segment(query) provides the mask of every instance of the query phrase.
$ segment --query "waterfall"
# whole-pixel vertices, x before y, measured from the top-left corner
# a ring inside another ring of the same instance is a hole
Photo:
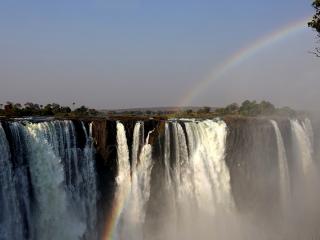
[[[17,190],[15,184],[14,184],[19,176],[15,176],[13,171],[13,167],[11,161],[10,147],[5,134],[4,130],[0,123],[0,203],[1,207],[0,218],[0,233],[1,239],[9,240],[18,240],[26,238],[23,227],[22,214],[19,204]]]
[[[82,180],[82,184],[80,186],[83,191],[80,196],[80,198],[83,202],[82,208],[83,210],[83,218],[87,223],[87,230],[86,235],[88,239],[98,239],[96,228],[97,224],[97,192],[96,175],[96,171],[94,161],[94,148],[92,138],[92,123],[89,124],[89,133],[87,130],[84,123],[81,121],[83,131],[85,134],[86,143],[83,152],[83,163],[81,166],[81,176],[83,176]]]
[[[204,120],[206,121],[194,122],[189,122],[185,123],[188,134],[191,149],[190,150],[191,155],[190,160],[192,168],[195,196],[199,209],[214,214],[219,209],[223,209],[228,211],[233,209],[234,206],[230,183],[230,174],[227,166],[225,162],[225,154],[227,130],[226,124],[222,121]]]
[[[37,200],[36,232],[37,239],[75,239],[80,238],[84,232],[84,225],[75,218],[69,208],[67,192],[63,185],[65,181],[63,167],[61,160],[55,153],[53,146],[49,144],[47,136],[53,136],[53,129],[46,123],[42,123],[38,124],[28,124],[26,127],[26,137],[28,142],[29,162],[33,187]]]
[[[118,232],[117,237],[120,236],[120,239],[129,239],[138,240],[143,239],[143,226],[145,221],[146,209],[146,203],[148,202],[150,194],[150,181],[152,166],[152,148],[149,142],[149,137],[152,131],[149,132],[145,141],[141,136],[143,133],[143,123],[139,122],[136,123],[133,133],[131,177],[130,174],[129,153],[125,131],[123,124],[118,121],[117,126],[118,161],[118,173],[117,180],[118,185],[117,194],[117,201],[123,201],[125,205],[122,212],[117,226]],[[122,180],[118,182],[118,178]],[[138,151],[141,147],[141,152]]]
[[[318,131],[314,133],[309,119],[284,121],[279,124],[272,119],[228,119],[228,128],[225,121],[218,119],[183,119],[132,121],[97,120],[94,124],[78,120],[13,120],[0,120],[0,240],[87,240],[110,239],[154,240],[203,239],[256,239],[257,233],[261,234],[261,239],[288,239],[285,234],[295,233],[295,227],[304,219],[305,234],[307,226],[317,225],[317,213],[314,209],[319,199],[315,197],[318,179],[315,173],[313,145],[317,143]],[[277,204],[280,193],[282,212]],[[306,210],[312,218],[304,215]]]
[[[278,162],[280,178],[280,182],[281,196],[282,206],[284,207],[289,204],[290,192],[290,180],[288,164],[286,154],[286,152],[283,140],[280,130],[276,121],[272,120],[270,120],[270,121],[274,128],[276,136],[278,152]]]
[[[25,239],[32,238],[33,236],[32,227],[30,223],[31,221],[31,200],[30,171],[29,173],[27,158],[26,160],[25,154],[27,146],[23,131],[20,124],[15,122],[9,124],[9,133],[8,133],[11,137],[11,161],[13,165],[14,182],[17,194],[17,199],[18,203],[19,211],[22,217],[20,223],[24,233],[23,235]]]
[[[127,197],[130,195],[131,185],[131,181],[129,155],[129,150],[127,142],[125,127],[121,122],[116,122],[117,134],[116,138],[117,142],[117,159],[118,173],[116,179],[116,183],[117,187],[114,199],[114,205],[118,206],[119,204],[123,209],[115,209],[117,210],[115,218],[119,221],[116,223],[116,229],[114,239],[121,239],[125,237],[126,231],[123,231],[123,227],[127,226],[121,223],[126,220],[127,201],[128,201]]]
[[[164,125],[164,150],[163,154],[165,183],[164,185],[166,196],[163,196],[165,202],[166,210],[165,214],[162,218],[161,229],[158,234],[164,236],[169,239],[192,239],[197,236],[197,232],[207,223],[215,219],[219,219],[218,214],[228,214],[234,210],[234,200],[231,192],[230,175],[225,159],[227,128],[225,122],[218,120],[201,120],[203,121],[190,120],[180,121],[172,120]],[[223,225],[222,221],[212,222],[213,226],[219,224]]]
[[[295,152],[298,160],[299,160],[299,164],[303,174],[307,176],[309,172],[313,170],[313,158],[312,160],[313,151],[312,140],[313,142],[312,128],[309,119],[303,120],[301,124],[297,119],[293,119],[291,120],[290,120],[293,136],[293,138],[294,146],[296,150]]]
[[[145,143],[142,147],[140,155],[140,160],[136,169],[137,178],[137,182],[133,182],[133,185],[137,185],[136,189],[138,189],[139,195],[138,201],[140,206],[138,208],[140,212],[138,216],[139,221],[143,224],[145,220],[146,210],[146,203],[148,202],[150,195],[150,188],[151,172],[153,164],[152,161],[152,147],[150,143],[149,142],[150,135],[153,131],[150,131],[147,136]]]
[[[171,173],[170,156],[171,151],[170,138],[170,134],[169,123],[166,122],[165,125],[165,134],[164,139],[165,143],[164,152],[164,157],[165,175],[165,179],[167,188],[169,188],[171,184]]]
[[[8,122],[7,132],[10,136],[10,146],[2,126],[0,130],[1,152],[0,163],[5,171],[1,171],[0,202],[2,207],[8,205],[4,213],[5,222],[0,221],[0,239],[33,239],[57,239],[74,240],[81,239],[86,240],[97,239],[96,228],[96,201],[97,195],[93,148],[89,134],[82,123],[85,142],[84,148],[80,149],[77,145],[75,125],[70,121],[50,121],[41,123],[19,122]],[[7,227],[5,223],[11,221]],[[15,229],[10,230],[11,226]]]

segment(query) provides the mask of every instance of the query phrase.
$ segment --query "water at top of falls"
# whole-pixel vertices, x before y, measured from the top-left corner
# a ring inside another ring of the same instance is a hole
[[[165,172],[166,186],[167,188],[170,187],[171,183],[171,176],[170,171],[171,173],[170,156],[171,149],[170,144],[170,133],[169,124],[167,121],[165,124],[165,132],[164,139],[165,143],[164,152],[164,160]]]
[[[141,127],[143,126],[141,122],[137,122],[135,125],[133,135],[132,152],[132,169],[136,169],[138,162],[138,158],[139,158],[138,154],[139,154],[140,143],[141,131]]]
[[[9,144],[6,138],[6,136],[1,124],[0,122],[0,203],[2,211],[0,214],[0,236],[4,239],[8,239],[17,240],[24,239],[24,230],[22,227],[22,216],[19,210],[18,194],[15,187],[15,178],[13,172],[12,165],[10,161],[11,157]]]
[[[291,133],[279,128],[286,124],[278,125],[276,121],[264,121],[263,132],[256,126],[235,131],[232,125],[229,130],[223,120],[210,120],[180,119],[156,123],[155,129],[150,129],[155,123],[137,121],[132,129],[132,122],[105,124],[116,128],[108,131],[107,140],[103,143],[112,149],[112,154],[106,154],[108,159],[101,159],[99,154],[106,149],[94,149],[95,141],[92,136],[93,124],[74,120],[38,122],[0,122],[0,168],[6,171],[0,171],[0,240],[56,240],[95,240],[99,238],[100,225],[107,226],[108,230],[103,229],[103,233],[110,230],[109,223],[114,224],[112,239],[118,240],[127,239],[136,240],[149,239],[250,239],[263,228],[261,218],[269,219],[269,215],[261,217],[260,212],[269,211],[268,199],[277,200],[279,189],[283,204],[289,205],[288,211],[294,212],[302,199],[307,199],[306,191],[296,190],[297,185],[308,186],[295,177],[295,172],[288,173],[296,167],[303,172],[313,168],[313,148],[314,137],[310,120],[290,120]],[[100,164],[102,160],[113,161],[117,166],[117,176],[112,179],[108,169],[103,171],[112,164]],[[226,158],[227,133],[232,146],[240,147],[242,149],[231,149]],[[257,231],[251,234],[251,224],[243,231],[242,227],[252,220]],[[281,211],[274,216],[284,222],[296,213],[280,218]],[[100,168],[98,172],[104,176],[96,175],[95,155]],[[230,173],[227,164],[237,164],[232,167],[232,190]],[[262,163],[261,159],[269,159],[268,164],[256,165]],[[101,196],[104,190],[111,195]],[[109,219],[107,224],[101,223],[105,218]],[[266,153],[266,157],[259,155],[260,151]],[[302,206],[299,215],[305,214]],[[275,210],[280,210],[275,200]],[[254,141],[260,141],[256,144],[249,145]],[[109,211],[112,216],[103,214]],[[113,197],[113,203],[107,201]],[[238,232],[232,228],[240,228]],[[268,239],[261,233],[263,239]]]
[[[143,239],[143,228],[146,212],[146,204],[150,195],[150,181],[152,165],[152,148],[148,141],[149,136],[151,132],[149,132],[146,141],[140,138],[143,131],[143,123],[139,122],[136,123],[133,134],[131,178],[130,177],[130,169],[128,147],[126,144],[126,137],[124,127],[119,121],[117,127],[118,160],[118,174],[117,178],[120,176],[127,178],[119,182],[118,183],[117,195],[115,201],[122,201],[118,196],[128,194],[126,202],[126,207],[122,210],[121,217],[121,221],[118,221],[118,231],[116,239],[121,238],[138,240]],[[139,154],[140,145],[143,145],[140,152]]]
[[[68,196],[66,190],[63,186],[65,179],[63,168],[60,157],[56,155],[53,146],[49,144],[48,140],[46,137],[52,129],[48,127],[45,123],[40,123],[38,124],[27,124],[25,130],[28,146],[28,150],[32,184],[38,204],[37,205],[38,212],[36,222],[37,223],[36,234],[37,239],[63,239],[67,240],[80,238],[84,234],[85,228],[84,224],[75,218],[68,205]]]
[[[129,150],[127,142],[125,127],[121,122],[117,121],[116,124],[117,134],[116,132],[117,148],[117,162],[118,172],[116,178],[116,182],[117,186],[113,202],[114,205],[124,205],[123,209],[116,209],[114,218],[117,219],[116,226],[116,230],[114,233],[113,239],[117,240],[123,238],[123,225],[121,225],[122,221],[126,219],[126,212],[128,208],[127,200],[128,201],[127,196],[131,194],[131,178],[130,169],[129,154]]]
[[[118,168],[117,183],[118,185],[127,183],[130,184],[130,170],[129,153],[129,149],[127,143],[126,132],[123,124],[119,122],[117,122],[117,154]]]
[[[140,141],[141,129],[143,125],[140,121],[135,124],[133,135],[132,152],[132,169],[131,182],[132,182],[131,186],[130,205],[126,214],[126,218],[130,218],[126,220],[133,221],[135,221],[135,219],[139,219],[139,215],[141,211],[140,207],[141,205],[141,200],[140,202],[141,195],[139,190],[137,169],[138,165],[139,155]]]
[[[94,155],[92,137],[92,123],[89,124],[89,133],[87,130],[83,122],[81,122],[83,130],[85,134],[86,143],[84,149],[84,157],[82,166],[80,169],[81,174],[83,177],[83,181],[80,187],[83,189],[82,196],[82,202],[84,202],[82,207],[84,211],[83,217],[87,222],[87,233],[89,239],[97,239],[97,233],[96,229],[97,223],[97,196],[96,171],[94,161]]]
[[[296,153],[302,169],[303,174],[308,174],[313,168],[313,161],[312,157],[313,153],[312,141],[311,129],[311,125],[308,124],[308,120],[306,120],[301,123],[296,119],[291,119],[290,121],[293,134],[293,140],[295,145]]]
[[[226,224],[225,220],[231,218],[234,208],[234,200],[231,192],[230,177],[230,173],[225,161],[225,154],[227,130],[226,124],[222,121],[216,120],[201,120],[197,121],[169,121],[165,123],[164,134],[164,148],[163,152],[164,170],[163,168],[165,178],[158,181],[164,181],[162,193],[155,201],[159,201],[159,207],[164,206],[161,211],[157,225],[159,229],[155,230],[160,239],[193,239],[202,235],[204,226],[210,223],[215,230],[218,223],[220,225]],[[154,221],[151,215],[150,220]],[[153,230],[150,235],[154,235]],[[160,188],[155,191],[161,191]]]
[[[150,135],[153,131],[153,130],[148,133],[148,134],[144,144],[141,150],[140,157],[139,166],[138,164],[137,171],[139,188],[141,192],[141,206],[144,208],[150,196],[150,182],[152,166],[153,166],[152,159],[152,147],[149,143],[149,139]],[[141,214],[141,220],[144,221],[145,216],[145,212],[144,210]]]
[[[2,231],[4,225],[1,219],[2,213],[0,213],[0,238],[5,240],[50,239],[74,240],[78,239],[91,240],[97,239],[96,228],[96,185],[92,146],[89,135],[84,131],[85,138],[87,143],[83,150],[77,147],[75,127],[71,121],[50,121],[37,123],[23,122],[8,122],[7,126],[10,142],[10,147],[2,127],[0,125],[0,164],[6,161],[5,171],[0,171],[0,204],[4,206],[9,203],[5,217],[6,221],[14,220],[10,225],[13,229],[8,226]],[[3,172],[9,184],[6,188],[5,198],[1,197],[2,187],[6,185]],[[13,169],[11,162],[15,165]],[[12,148],[12,155],[9,154]],[[8,159],[3,162],[3,158]]]
[[[284,144],[282,136],[280,130],[276,121],[272,120],[270,120],[270,121],[274,128],[276,136],[278,151],[278,162],[280,177],[281,198],[283,207],[284,207],[289,203],[290,191],[290,180],[288,164],[285,147]]]
[[[184,122],[186,130],[186,136],[180,123],[176,122],[172,122],[173,136],[173,141],[175,149],[175,161],[174,170],[170,170],[173,174],[178,195],[177,201],[182,198],[187,211],[188,207],[193,205],[195,199],[199,210],[213,214],[218,210],[224,209],[229,211],[234,208],[233,198],[231,193],[230,178],[230,174],[225,161],[225,154],[227,130],[226,124],[222,121],[204,120],[206,121],[188,122]],[[190,158],[188,155],[188,148],[189,146]],[[186,140],[188,138],[188,145]]]
[[[314,138],[314,134],[312,126],[310,119],[307,118],[306,117],[302,123],[303,128],[304,128],[307,133],[309,137],[311,146],[311,150],[313,150]]]

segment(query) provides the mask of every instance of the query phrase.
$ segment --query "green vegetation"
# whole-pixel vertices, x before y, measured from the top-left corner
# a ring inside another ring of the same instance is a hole
[[[312,19],[308,24],[308,26],[312,28],[318,32],[318,36],[320,39],[320,0],[314,0],[312,4],[315,10],[315,13]],[[320,57],[320,47],[316,47],[315,50],[314,54],[318,57]]]
[[[291,116],[295,115],[295,111],[289,108],[290,107],[278,108],[278,109],[271,103],[267,101],[262,101],[259,103],[255,102],[257,101],[253,101],[245,100],[239,107],[237,103],[230,104],[224,108],[220,108],[215,111],[220,115],[231,115],[252,116],[267,116],[274,115]]]
[[[162,111],[156,110],[158,111],[144,110],[143,109],[132,111],[110,111],[105,115],[112,118],[118,118],[122,117],[127,118],[141,118],[139,117],[147,118],[152,117],[156,119],[183,118],[209,118],[229,116],[242,116],[246,117],[269,116],[277,116],[292,117],[297,115],[297,113],[289,107],[277,108],[271,103],[267,101],[262,101],[259,103],[255,101],[246,100],[240,105],[233,103],[225,107],[219,108],[212,108],[205,106],[201,108],[195,109],[173,110],[165,109]]]
[[[96,116],[100,113],[94,109],[90,109],[84,106],[77,108],[72,111],[70,107],[66,106],[61,106],[56,103],[48,104],[44,106],[30,102],[25,103],[23,106],[19,103],[6,102],[6,104],[0,104],[0,116],[13,117],[36,116],[59,116],[63,117],[84,116]]]
[[[91,117],[95,116],[115,118],[149,118],[151,117],[159,119],[178,118],[210,118],[226,116],[244,116],[248,117],[265,116],[269,116],[273,115],[290,117],[296,115],[295,111],[288,107],[280,108],[276,108],[274,105],[267,101],[263,101],[259,102],[246,100],[240,105],[233,103],[221,108],[211,108],[207,106],[193,110],[192,109],[178,110],[165,110],[161,111],[157,110],[153,111],[140,109],[141,110],[133,110],[120,112],[114,111],[110,111],[105,114],[103,114],[94,109],[90,109],[84,106],[76,108],[72,111],[70,107],[66,106],[61,106],[55,103],[45,105],[45,106],[29,102],[22,105],[18,103],[7,102],[6,104],[0,104],[0,116],[11,117],[38,116],[76,117]],[[75,105],[73,102],[73,109]]]
[[[257,101],[253,101],[245,100],[240,107],[237,103],[233,103],[222,108],[218,108],[212,111],[209,107],[204,107],[195,112],[191,110],[181,111],[174,113],[169,116],[175,118],[183,117],[206,118],[216,117],[223,116],[244,116],[248,117],[265,116],[275,116],[273,115],[282,116],[286,116],[288,117],[296,115],[296,112],[289,107],[277,108],[274,105],[267,101],[262,101],[259,103],[255,102]]]

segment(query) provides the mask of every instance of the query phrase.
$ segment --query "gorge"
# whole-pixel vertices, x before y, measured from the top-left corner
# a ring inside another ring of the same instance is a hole
[[[318,176],[319,127],[317,122],[304,117],[298,119],[282,118],[225,117],[213,119],[170,119],[166,120],[146,119],[72,119],[67,120],[49,119],[0,119],[0,240],[56,240],[84,240],[113,239],[117,240],[204,239],[313,239],[320,236],[318,226],[320,222]]]

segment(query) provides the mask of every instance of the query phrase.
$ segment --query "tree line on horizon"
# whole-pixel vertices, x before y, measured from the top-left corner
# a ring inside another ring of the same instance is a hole
[[[269,116],[273,115],[284,116],[294,116],[298,113],[294,110],[289,107],[276,108],[273,104],[267,101],[261,101],[260,103],[256,101],[245,100],[241,105],[234,103],[230,104],[225,107],[217,108],[213,109],[209,107],[203,107],[196,111],[192,111],[191,109],[187,109],[186,111],[178,113],[178,115],[182,115],[202,116],[208,115],[219,116],[235,115],[252,117],[259,116]]]
[[[96,116],[100,113],[97,110],[89,108],[83,105],[73,110],[68,106],[61,106],[57,103],[53,103],[45,105],[41,105],[36,103],[28,102],[23,105],[19,103],[14,103],[9,101],[4,104],[0,104],[0,116],[13,117],[37,116],[60,116],[64,117],[81,116]]]
[[[225,107],[217,108],[213,108],[205,106],[196,110],[189,109],[172,113],[158,111],[152,112],[154,111],[124,112],[119,114],[110,112],[106,116],[122,115],[134,116],[151,115],[165,116],[172,117],[209,117],[233,115],[244,116],[268,116],[272,115],[289,116],[295,116],[296,112],[289,107],[277,108],[271,103],[267,101],[261,101],[261,102],[246,100],[240,105],[236,103],[229,104]],[[0,116],[11,117],[41,116],[79,117],[102,116],[102,114],[95,109],[90,109],[84,106],[82,106],[73,110],[68,106],[60,106],[59,104],[55,103],[44,105],[28,102],[24,104],[10,102],[6,102],[6,104],[0,104]]]

